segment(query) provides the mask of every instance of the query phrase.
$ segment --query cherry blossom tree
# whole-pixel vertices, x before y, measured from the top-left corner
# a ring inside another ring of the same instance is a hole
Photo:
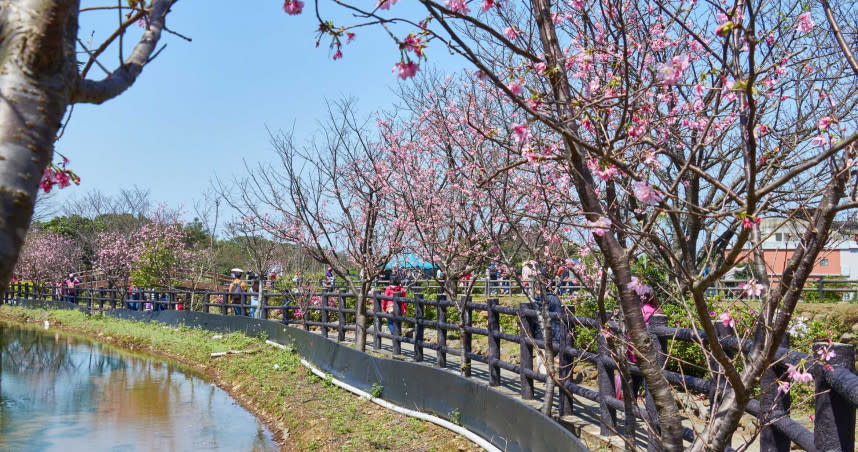
[[[485,178],[484,168],[476,164],[476,156],[496,155],[507,152],[503,145],[484,134],[475,133],[470,121],[479,121],[477,110],[485,108],[474,96],[464,95],[458,99],[455,85],[438,80],[434,86],[431,80],[414,93],[402,93],[405,109],[411,113],[411,119],[397,121],[393,118],[379,122],[389,174],[389,184],[394,196],[396,218],[405,226],[407,246],[418,255],[432,262],[442,274],[434,276],[449,301],[456,303],[460,328],[465,326],[464,302],[469,298],[476,278],[498,254],[492,235],[502,235],[509,228],[499,212],[505,207],[489,201],[485,194],[490,188],[479,185]],[[461,369],[464,375],[470,375],[470,359],[464,355]],[[464,350],[465,337],[463,333],[460,338]],[[497,199],[503,199],[502,189]],[[460,284],[464,290],[460,299]]]
[[[35,231],[29,235],[16,266],[14,272],[19,279],[37,282],[48,282],[57,283],[61,281],[70,273],[76,272],[81,268],[82,260],[82,248],[79,243],[70,238],[42,231]]]
[[[94,265],[94,270],[99,273],[107,282],[109,288],[126,287],[129,282],[133,263],[135,259],[135,252],[140,248],[133,243],[128,235],[117,232],[103,232],[98,237],[96,247],[96,253]]]
[[[731,316],[711,317],[705,291],[736,264],[748,258],[765,275],[760,217],[803,217],[807,225],[777,284],[761,280],[760,305],[752,331],[736,331],[744,351],[731,356],[717,340],[705,342],[712,375],[722,375],[727,384],[716,399],[708,423],[698,430],[691,450],[722,450],[728,445],[764,371],[771,366],[806,281],[838,215],[857,206],[852,166],[855,158],[856,65],[843,31],[854,32],[854,25],[841,19],[853,10],[786,0],[720,2],[579,0],[558,4],[543,0],[523,2],[488,0],[481,2],[419,0],[427,15],[420,17],[398,16],[394,0],[371,5],[344,3],[359,19],[355,24],[335,24],[322,16],[326,12],[321,2],[315,2],[320,35],[329,37],[338,50],[359,27],[382,23],[399,47],[400,60],[394,69],[402,79],[415,75],[419,61],[436,45],[457,53],[472,64],[489,89],[502,93],[527,119],[511,126],[523,142],[544,127],[554,135],[540,135],[539,161],[556,161],[580,210],[573,223],[588,228],[606,270],[610,270],[611,294],[620,307],[622,323],[658,410],[657,430],[666,451],[683,449],[683,436],[673,390],[663,374],[639,305],[640,282],[632,267],[639,255],[650,256],[670,276],[669,299],[686,307],[707,337],[715,337],[718,321],[732,328]],[[828,29],[816,25],[826,20]]]
[[[255,175],[242,181],[230,203],[248,216],[248,221],[266,231],[277,240],[295,244],[302,248],[314,259],[331,267],[333,273],[343,280],[356,298],[357,310],[356,347],[363,352],[366,342],[366,298],[372,288],[372,283],[394,255],[401,251],[405,224],[397,217],[389,187],[390,171],[382,150],[365,120],[358,118],[351,101],[343,101],[329,106],[329,115],[318,137],[306,147],[297,147],[288,133],[272,134],[272,144],[280,161],[279,167],[261,165],[247,172]]]
[[[131,238],[133,245],[129,250],[132,257],[131,266],[131,280],[137,285],[145,287],[162,288],[172,288],[176,282],[189,275],[199,274],[196,270],[201,264],[200,252],[187,245],[186,233],[179,219],[179,211],[171,211],[162,205],[155,212],[149,222],[138,229]]]
[[[166,16],[176,0],[135,0],[97,7],[81,7],[80,0],[0,0],[0,40],[3,44],[0,77],[0,92],[5,100],[0,107],[0,216],[0,277],[4,286],[10,277],[28,228],[39,186],[48,191],[55,185],[62,187],[78,180],[63,163],[52,164],[55,143],[64,117],[72,105],[83,103],[99,104],[118,96],[132,85],[144,67],[156,53]],[[78,23],[80,14],[112,13],[119,17],[119,25],[99,47],[89,48],[79,36]],[[118,52],[121,63],[115,70],[109,70],[100,61],[108,50]],[[137,35],[137,24],[141,25],[138,42],[127,55],[122,42],[126,35]],[[95,80],[91,71],[104,70],[104,79]]]

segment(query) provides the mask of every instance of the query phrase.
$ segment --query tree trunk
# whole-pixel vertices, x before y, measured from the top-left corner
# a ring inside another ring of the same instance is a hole
[[[543,360],[547,374],[542,412],[545,416],[552,417],[553,398],[555,383],[554,379],[555,375],[554,362],[553,332],[549,316],[549,308],[548,303],[544,294],[544,288],[540,280],[539,284],[541,301],[541,307],[538,318],[543,333],[544,349]]]
[[[625,251],[611,233],[607,233],[602,237],[595,237],[597,243],[614,275],[614,280],[619,289],[619,300],[625,313],[625,320],[630,332],[631,340],[643,358],[640,362],[641,369],[657,407],[661,429],[661,438],[665,451],[683,451],[682,426],[677,420],[680,416],[679,409],[673,397],[673,392],[660,367],[656,363],[656,355],[635,294],[626,286],[631,280],[631,270]],[[566,137],[565,141],[569,162],[575,169],[574,183],[588,220],[595,221],[604,213],[594,189],[595,184],[581,151],[574,141]],[[547,0],[530,0],[547,63],[550,68],[563,68],[566,58],[555,30],[551,12],[551,3]],[[549,71],[552,92],[557,109],[556,114],[561,118],[571,118],[575,117],[569,106],[573,97],[565,70]],[[572,122],[570,127],[574,133],[575,126]]]
[[[465,301],[459,302],[457,298],[458,286],[459,280],[450,278],[446,278],[443,283],[443,290],[449,301],[453,302],[457,308],[458,312],[457,321],[460,329],[459,336],[460,350],[462,351],[460,371],[462,376],[469,377],[471,368],[471,359],[465,355],[466,345],[466,336],[464,331],[465,325]]]
[[[53,157],[53,144],[62,118],[69,102],[68,74],[76,74],[77,68],[67,62],[66,54],[74,54],[74,48],[69,49],[64,43],[66,36],[77,36],[77,1],[53,1],[21,0],[0,2],[2,21],[0,25],[0,109],[0,282],[4,288],[10,278],[28,229],[41,176]]]
[[[367,334],[366,327],[367,312],[366,311],[365,295],[362,291],[355,294],[356,306],[356,326],[355,337],[356,349],[364,353],[366,349],[366,338]]]

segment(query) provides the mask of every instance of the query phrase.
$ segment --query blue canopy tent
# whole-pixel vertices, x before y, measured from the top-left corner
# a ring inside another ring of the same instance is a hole
[[[413,269],[431,270],[435,268],[433,264],[424,260],[414,253],[412,252],[405,252],[394,257],[385,267],[386,271],[394,268]]]

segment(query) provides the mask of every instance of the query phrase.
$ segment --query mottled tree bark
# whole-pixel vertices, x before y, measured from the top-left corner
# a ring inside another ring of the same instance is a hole
[[[175,0],[155,0],[149,10],[149,26],[129,58],[109,77],[101,81],[83,80],[78,73],[78,63],[75,52],[78,29],[79,0],[7,0],[0,2],[0,283],[4,290],[10,278],[28,229],[41,176],[52,159],[54,143],[64,114],[71,104],[79,102],[100,103],[119,95],[134,82],[155,49],[167,13]]]

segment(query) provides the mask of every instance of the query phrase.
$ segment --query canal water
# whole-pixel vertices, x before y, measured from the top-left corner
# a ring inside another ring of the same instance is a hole
[[[240,406],[226,393],[193,372],[170,363],[120,350],[109,346],[48,331],[22,329],[0,322],[0,451],[191,451],[208,450],[231,451],[274,451],[278,449],[271,434],[261,422]]]

